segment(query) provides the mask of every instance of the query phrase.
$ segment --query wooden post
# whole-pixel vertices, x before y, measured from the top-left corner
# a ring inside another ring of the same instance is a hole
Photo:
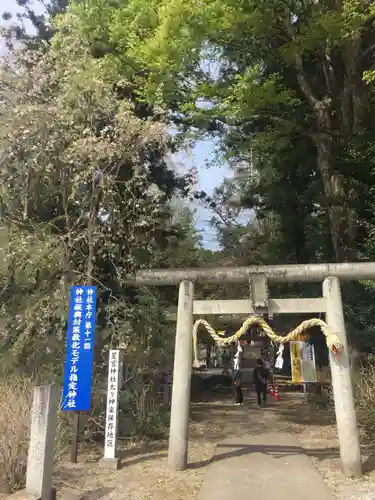
[[[79,437],[79,433],[80,417],[79,412],[75,412],[73,415],[72,422],[72,433],[71,442],[70,459],[71,463],[72,463],[76,464],[78,460],[78,451]]]

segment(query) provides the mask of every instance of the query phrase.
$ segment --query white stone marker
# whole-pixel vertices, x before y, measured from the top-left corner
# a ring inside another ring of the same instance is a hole
[[[109,350],[109,357],[108,378],[107,401],[106,422],[105,429],[105,439],[104,456],[99,463],[102,467],[118,469],[120,465],[120,458],[116,456],[117,431],[118,427],[118,395],[122,382],[122,377],[123,353],[119,350]]]
[[[28,455],[25,493],[29,496],[38,500],[51,500],[53,492],[52,487],[52,478],[54,458],[54,445],[56,430],[56,426],[58,407],[60,396],[60,390],[55,386],[49,385],[35,387],[34,392],[31,420],[30,439]]]

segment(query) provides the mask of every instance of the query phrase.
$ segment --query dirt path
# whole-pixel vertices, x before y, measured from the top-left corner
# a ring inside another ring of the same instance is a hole
[[[375,448],[365,444],[362,445],[362,455],[364,476],[358,480],[347,479],[341,474],[337,434],[334,418],[334,414],[299,402],[295,400],[290,401],[281,408],[281,418],[287,420],[289,426],[297,435],[299,440],[316,467],[338,498],[342,500],[374,500],[375,496]]]
[[[84,461],[76,465],[65,464],[58,469],[56,477],[56,485],[59,491],[64,487],[70,487],[85,491],[91,491],[90,499],[118,500],[196,500],[207,467],[214,453],[217,442],[229,437],[241,436],[247,433],[261,432],[278,429],[295,432],[306,452],[338,498],[345,500],[372,500],[375,496],[375,473],[371,472],[371,461],[368,457],[371,450],[364,448],[365,468],[369,471],[363,480],[354,481],[343,478],[339,469],[339,457],[334,423],[331,416],[325,412],[303,404],[300,395],[282,395],[282,400],[278,405],[274,404],[264,410],[256,409],[252,401],[240,408],[233,406],[231,399],[227,396],[218,395],[216,399],[192,405],[190,433],[189,460],[189,469],[181,473],[173,473],[167,469],[167,443],[151,443],[147,448],[127,450],[123,456],[123,465],[120,471],[105,471],[98,468],[97,461],[100,456],[100,451],[84,456]]]

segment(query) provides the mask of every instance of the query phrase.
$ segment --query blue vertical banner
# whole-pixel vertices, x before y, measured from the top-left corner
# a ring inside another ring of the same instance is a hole
[[[92,286],[74,286],[71,290],[69,308],[66,353],[62,407],[62,411],[89,411],[91,407],[92,377],[93,371],[94,341],[94,337],[96,317],[96,287]]]

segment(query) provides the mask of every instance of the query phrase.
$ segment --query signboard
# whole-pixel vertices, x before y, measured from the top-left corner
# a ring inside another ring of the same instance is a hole
[[[303,341],[291,341],[290,344],[291,361],[292,375],[292,381],[295,383],[312,383],[317,382],[314,347],[311,345]]]
[[[108,380],[107,401],[105,436],[104,459],[115,459],[116,457],[117,420],[118,408],[118,394],[121,384],[122,365],[121,352],[120,350],[110,350],[109,355]]]
[[[66,354],[62,407],[62,411],[90,411],[91,403],[92,375],[93,365],[94,335],[96,316],[96,287],[90,286],[75,286],[71,288],[68,324]]]

